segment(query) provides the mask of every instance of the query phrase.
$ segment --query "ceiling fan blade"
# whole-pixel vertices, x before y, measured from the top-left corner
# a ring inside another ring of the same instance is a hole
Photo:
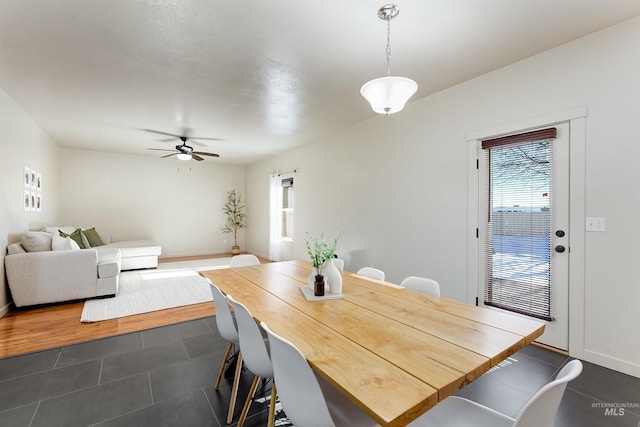
[[[161,158],[165,158],[173,156],[179,154],[177,153],[171,153],[173,154],[164,155],[166,156],[161,156]]]
[[[198,137],[189,137],[190,140],[203,140],[220,141],[225,141],[225,139],[221,138],[216,138]]]
[[[194,159],[198,161],[200,161],[204,160],[204,159],[196,154],[192,153],[191,156]]]
[[[141,129],[144,131],[157,134],[174,137],[176,138],[180,138],[180,135],[178,135],[161,131],[154,130],[150,129]]]
[[[215,157],[220,157],[219,154],[213,153],[203,152],[197,151],[195,151],[191,153],[201,155]]]
[[[171,138],[161,139],[157,141],[161,142],[173,142],[177,139],[174,137]]]
[[[147,150],[160,151],[167,151],[174,152],[177,150],[167,149],[163,149],[151,148],[147,148]]]

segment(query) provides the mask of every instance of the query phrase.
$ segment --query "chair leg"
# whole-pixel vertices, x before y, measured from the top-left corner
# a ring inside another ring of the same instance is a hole
[[[227,419],[227,424],[231,424],[233,417],[237,396],[239,383],[241,375],[242,365],[243,364],[241,351],[238,353],[236,369],[234,376],[233,384],[231,394]]]
[[[275,415],[276,399],[277,401],[276,386],[275,381],[272,381],[272,385],[270,402],[269,406],[268,425],[268,427],[273,427],[274,425]]]
[[[249,409],[254,397],[258,382],[259,382],[260,378],[257,374],[254,378],[248,395],[237,425],[237,427],[242,427],[245,420],[247,416]]]
[[[230,341],[228,341],[225,353],[223,357],[219,371],[215,385],[215,390],[218,390],[223,375],[224,369],[228,361],[229,356],[233,347],[233,343]]]

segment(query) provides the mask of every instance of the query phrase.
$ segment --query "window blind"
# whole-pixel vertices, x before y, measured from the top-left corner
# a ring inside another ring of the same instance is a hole
[[[485,291],[484,300],[487,305],[546,320],[552,320],[551,305],[552,294],[550,265],[551,251],[551,221],[553,210],[553,156],[552,143],[556,136],[556,128],[550,128],[482,141],[482,147],[486,152],[488,179],[485,184],[488,201],[488,220],[484,254],[486,264]]]
[[[290,239],[294,239],[294,182],[293,177],[283,178],[281,182],[282,194],[281,201],[282,199],[281,228],[281,238]]]

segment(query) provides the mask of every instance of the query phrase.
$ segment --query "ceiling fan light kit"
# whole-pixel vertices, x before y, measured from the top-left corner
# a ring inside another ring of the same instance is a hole
[[[418,87],[416,82],[408,78],[396,76],[392,76],[390,72],[390,59],[391,55],[390,38],[390,21],[398,15],[399,11],[398,7],[392,4],[388,4],[381,7],[378,12],[378,17],[387,22],[387,44],[386,49],[387,71],[387,76],[374,79],[367,82],[361,87],[360,93],[370,104],[373,110],[378,113],[388,115],[402,110],[409,99],[416,92]]]

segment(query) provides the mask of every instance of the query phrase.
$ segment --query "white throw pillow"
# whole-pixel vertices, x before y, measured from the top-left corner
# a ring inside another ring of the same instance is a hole
[[[49,251],[52,249],[52,237],[49,233],[41,232],[35,232],[29,231],[23,235],[22,240],[22,245],[24,249],[28,252],[32,252]]]
[[[68,237],[64,238],[59,235],[54,234],[52,240],[52,248],[54,251],[65,250],[70,250],[72,249],[70,241],[71,239]]]
[[[58,236],[53,238],[52,245],[52,250],[80,250],[79,246],[74,240],[69,237],[64,237]]]
[[[72,251],[73,250],[81,250],[81,249],[77,242],[69,237],[68,236],[70,243]]]

